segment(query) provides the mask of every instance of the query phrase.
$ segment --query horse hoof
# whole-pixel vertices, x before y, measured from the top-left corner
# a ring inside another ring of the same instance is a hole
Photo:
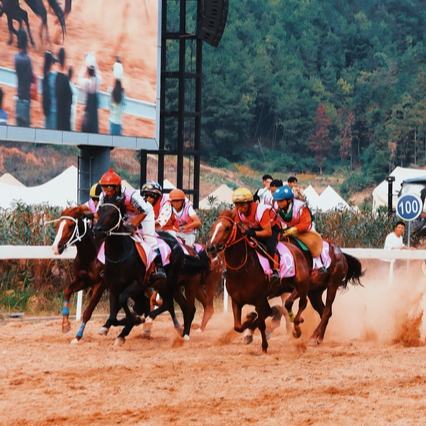
[[[293,337],[296,338],[300,338],[301,334],[302,334],[300,329],[294,329],[292,335],[293,333]]]
[[[244,344],[246,344],[247,345],[252,343],[253,341],[253,336],[251,335],[248,335],[244,336],[243,340]]]
[[[114,346],[120,346],[124,345],[125,341],[125,338],[123,337],[117,337],[114,342]]]
[[[77,345],[79,343],[80,339],[79,339],[75,337],[75,338],[72,339],[70,343],[72,345]]]
[[[106,336],[108,333],[109,329],[105,327],[101,327],[98,331],[98,334],[104,336]]]
[[[190,340],[190,336],[186,334],[183,336],[184,341],[189,341]]]
[[[272,334],[272,330],[268,330],[270,331],[266,331],[265,334],[267,340],[269,341]]]

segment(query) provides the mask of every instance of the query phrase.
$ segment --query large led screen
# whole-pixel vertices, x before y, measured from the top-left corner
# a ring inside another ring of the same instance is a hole
[[[1,124],[24,127],[102,134],[154,138],[156,126],[158,19],[157,0],[2,0],[0,5],[0,85],[2,96],[0,115]]]

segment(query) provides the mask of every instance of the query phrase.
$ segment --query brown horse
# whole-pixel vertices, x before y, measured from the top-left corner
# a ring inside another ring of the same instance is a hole
[[[311,271],[311,282],[308,297],[313,307],[318,313],[320,317],[320,323],[314,331],[311,337],[312,342],[319,344],[323,341],[325,333],[329,320],[332,315],[332,307],[338,288],[346,288],[349,282],[355,285],[361,285],[360,279],[363,275],[362,266],[359,260],[352,256],[345,253],[336,245],[329,243],[330,249],[331,264],[325,273],[318,270]],[[285,302],[285,307],[292,318],[292,305],[299,296],[296,288]],[[327,290],[326,301],[325,305],[322,299],[323,292]]]
[[[224,250],[224,254],[226,270],[226,287],[231,298],[234,318],[234,329],[238,332],[242,332],[247,329],[255,330],[257,327],[260,331],[262,338],[262,350],[266,353],[268,347],[265,320],[269,316],[276,317],[276,309],[270,307],[268,298],[275,297],[297,288],[297,294],[300,295],[299,310],[294,320],[294,333],[297,338],[301,335],[300,324],[303,320],[301,315],[307,304],[307,294],[310,282],[310,270],[307,262],[301,250],[296,246],[289,244],[287,246],[291,253],[297,266],[295,276],[277,281],[270,281],[266,276],[260,264],[251,240],[244,234],[235,219],[235,213],[231,211],[224,211],[212,225],[210,240],[208,246],[209,252],[216,252]],[[241,325],[241,317],[242,307],[247,304],[255,306],[256,313],[249,314],[245,322]]]
[[[66,286],[64,290],[64,296],[62,330],[65,333],[69,331],[71,327],[69,319],[69,302],[72,294],[81,290],[91,287],[92,291],[89,302],[84,312],[81,325],[73,341],[77,342],[83,337],[84,329],[101,297],[106,287],[102,279],[101,271],[103,270],[103,264],[97,260],[97,254],[98,250],[92,234],[92,221],[93,215],[85,205],[69,208],[63,211],[60,218],[56,220],[57,224],[57,233],[52,248],[55,254],[60,254],[68,247],[75,245],[77,249],[77,255],[74,261],[74,280]]]

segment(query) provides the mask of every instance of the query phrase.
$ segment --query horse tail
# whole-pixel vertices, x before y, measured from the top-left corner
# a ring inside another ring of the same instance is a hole
[[[345,257],[346,261],[348,265],[348,270],[345,278],[342,285],[345,289],[350,281],[354,285],[358,285],[362,286],[360,279],[363,275],[362,266],[360,261],[356,258],[346,253],[343,253]]]
[[[48,0],[48,3],[50,7],[51,7],[59,21],[61,26],[63,35],[63,40],[65,37],[66,28],[65,23],[65,18],[64,13],[62,9],[59,5],[57,1],[58,0]]]

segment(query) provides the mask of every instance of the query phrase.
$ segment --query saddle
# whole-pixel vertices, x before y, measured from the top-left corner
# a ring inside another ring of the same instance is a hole
[[[304,251],[309,251],[313,257],[317,257],[321,255],[323,248],[323,240],[320,234],[315,231],[311,230],[298,235],[294,236],[293,237],[299,247]]]

